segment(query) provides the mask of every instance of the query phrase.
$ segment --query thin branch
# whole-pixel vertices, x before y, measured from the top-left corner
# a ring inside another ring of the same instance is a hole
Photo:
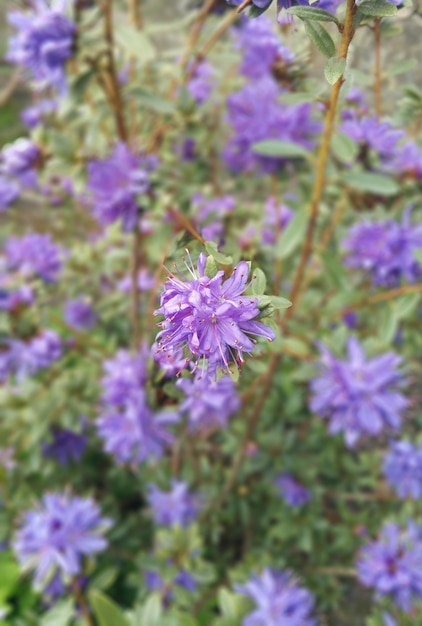
[[[375,104],[376,116],[379,121],[381,116],[382,102],[382,97],[381,88],[382,84],[381,75],[381,27],[380,29],[381,22],[381,18],[375,18],[374,23],[375,49],[375,69],[374,84]]]

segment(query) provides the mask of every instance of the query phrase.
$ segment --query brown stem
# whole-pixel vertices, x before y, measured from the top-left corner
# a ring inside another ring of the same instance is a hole
[[[371,297],[360,300],[354,304],[351,305],[344,308],[332,317],[335,319],[342,317],[346,314],[373,304],[390,300],[403,295],[422,292],[422,284],[416,284],[412,285],[404,285],[395,289],[389,290],[385,292],[379,293]]]
[[[293,306],[287,310],[284,320],[285,325],[290,320],[296,310],[306,268],[312,254],[313,244],[319,210],[320,202],[324,192],[326,168],[329,156],[331,142],[340,90],[344,81],[341,76],[332,87],[328,106],[325,118],[323,134],[317,158],[315,178],[310,207],[310,214],[301,255],[289,298],[293,302]],[[347,4],[345,20],[338,57],[346,59],[349,47],[354,35],[353,17],[356,11],[355,0],[347,0]]]
[[[137,226],[132,237],[131,265],[131,316],[133,337],[132,338],[132,347],[135,352],[139,350],[141,338],[140,313],[140,294],[138,282],[142,240],[142,236]]]
[[[381,32],[380,26],[381,24],[381,18],[375,18],[374,23],[375,49],[375,80],[374,84],[375,104],[376,115],[378,120],[380,119],[381,115],[382,102],[381,89]]]
[[[206,21],[208,16],[212,10],[216,3],[216,0],[205,0],[203,7],[199,11],[190,31],[186,49],[182,57],[180,64],[183,69],[185,68],[189,59],[190,55],[192,51],[195,47],[198,41],[204,25]]]
[[[198,241],[203,245],[205,245],[206,241],[200,234],[190,220],[183,214],[173,207],[168,207],[168,211],[171,216],[177,225],[178,224],[182,228],[188,232]]]
[[[72,591],[83,618],[87,625],[88,626],[95,626],[89,607],[84,594],[78,580],[76,576],[72,582]]]
[[[210,51],[221,37],[239,17],[239,6],[238,8],[229,13],[216,30],[205,43],[202,47],[197,54],[197,59],[203,59]]]
[[[129,0],[129,12],[131,21],[135,28],[140,29],[143,27],[143,22],[140,5],[140,0]]]

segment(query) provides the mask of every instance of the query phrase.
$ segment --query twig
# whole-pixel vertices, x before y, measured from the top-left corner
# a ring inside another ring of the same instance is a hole
[[[22,74],[20,68],[13,73],[5,87],[0,93],[0,107],[5,105],[8,101],[13,95],[17,88],[20,82]]]
[[[229,13],[216,30],[210,37],[203,46],[197,53],[197,59],[202,60],[210,51],[221,37],[239,17],[239,6],[238,8]]]
[[[359,301],[344,308],[333,316],[332,319],[338,319],[349,313],[361,308],[382,302],[384,302],[406,294],[422,292],[422,284],[420,283],[413,285],[406,285],[380,293],[376,294],[373,296],[359,300]]]
[[[72,589],[76,602],[79,607],[80,611],[87,626],[95,626],[91,615],[90,610],[85,597],[78,580],[76,576],[72,582]]]
[[[381,22],[381,18],[375,18],[374,23],[375,49],[375,79],[374,84],[375,104],[376,116],[379,121],[381,114],[382,103],[381,86],[381,27],[380,29]]]

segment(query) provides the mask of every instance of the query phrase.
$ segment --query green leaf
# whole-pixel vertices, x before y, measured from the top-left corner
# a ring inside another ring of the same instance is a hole
[[[72,599],[68,599],[60,602],[57,604],[43,616],[40,622],[40,626],[67,626],[74,615],[74,605]]]
[[[305,207],[296,213],[282,233],[277,244],[275,251],[275,255],[277,259],[285,259],[293,252],[303,239],[308,219],[308,212]]]
[[[117,30],[116,40],[122,47],[128,55],[136,58],[145,63],[154,59],[156,55],[155,49],[149,37],[143,32],[129,25],[120,25]]]
[[[412,71],[417,68],[418,62],[414,59],[406,59],[388,66],[388,77],[393,76]]]
[[[330,57],[325,64],[324,73],[327,81],[330,85],[334,85],[342,76],[346,67],[346,59],[337,57]]]
[[[259,268],[255,268],[252,279],[251,290],[252,295],[260,295],[265,293],[266,287],[266,277],[263,271]]]
[[[252,152],[263,156],[293,158],[298,157],[308,158],[308,151],[302,146],[293,142],[278,140],[264,140],[254,143],[252,146]]]
[[[141,618],[138,626],[161,626],[162,622],[163,613],[162,608],[162,603],[160,594],[156,593],[149,597],[142,609],[140,613]],[[111,623],[110,626],[114,626]]]
[[[176,108],[174,103],[142,87],[136,87],[129,92],[135,97],[137,104],[143,107],[161,114],[172,114],[175,112]]]
[[[396,195],[399,191],[399,187],[397,183],[394,179],[382,174],[367,172],[350,171],[345,173],[342,177],[342,180],[351,187],[357,190],[383,196],[389,196]]]
[[[215,277],[219,270],[219,268],[218,264],[215,259],[214,256],[210,255],[207,258],[204,271],[205,276],[211,278]]]
[[[206,241],[204,245],[207,251],[217,262],[225,265],[229,265],[233,263],[233,259],[231,256],[225,255],[219,252],[217,244],[214,242]]]
[[[333,57],[336,52],[335,45],[333,40],[329,34],[322,25],[317,22],[311,22],[305,21],[305,29],[307,34],[312,41],[321,52],[328,57]]]
[[[359,4],[358,11],[367,16],[374,17],[383,17],[392,16],[397,13],[397,7],[393,4],[389,2],[382,0],[367,0]]]
[[[378,326],[378,336],[384,346],[390,346],[396,334],[399,320],[396,315],[394,308],[390,303],[389,305],[384,307],[381,314],[381,318],[380,322]]]
[[[254,5],[252,5],[249,10],[248,15],[249,18],[256,18],[263,14],[268,8],[269,7],[261,8],[260,8]]]
[[[285,298],[278,296],[269,296],[271,304],[274,308],[276,310],[280,310],[291,307],[292,306],[292,302]]]
[[[304,6],[292,6],[287,9],[286,12],[302,19],[302,20],[319,21],[334,22],[338,23],[337,18],[332,14],[325,10],[317,8]]]
[[[357,156],[359,149],[357,144],[348,136],[343,133],[339,132],[335,132],[332,138],[331,147],[334,154],[337,159],[344,163],[349,163],[354,161]]]
[[[91,590],[88,595],[90,604],[100,626],[130,626],[129,622],[120,607],[104,594],[97,590]]]

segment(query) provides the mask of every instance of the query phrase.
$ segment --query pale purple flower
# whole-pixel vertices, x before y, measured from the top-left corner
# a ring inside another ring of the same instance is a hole
[[[13,547],[23,571],[34,571],[34,587],[42,590],[58,573],[65,581],[81,573],[83,557],[92,555],[107,548],[107,542],[103,535],[111,525],[111,520],[101,517],[100,509],[92,499],[72,496],[68,493],[51,493],[43,496],[42,502],[36,509],[26,512],[19,526]]]
[[[0,174],[0,213],[4,211],[19,197],[20,193],[20,189],[16,182],[10,180],[6,177]]]
[[[223,281],[224,271],[219,271],[212,279],[205,275],[206,257],[202,253],[198,260],[198,270],[194,268],[190,259],[190,265],[186,264],[190,277],[188,281],[181,272],[178,278],[172,273],[166,282],[161,299],[161,306],[155,313],[166,318],[160,323],[161,329],[156,338],[158,348],[164,353],[186,347],[190,358],[197,361],[205,359],[211,375],[219,365],[227,371],[230,362],[243,362],[243,352],[251,353],[255,346],[254,335],[265,337],[271,341],[275,338],[273,331],[261,322],[255,321],[259,314],[257,300],[248,296],[242,295],[248,285],[249,265],[242,260],[234,270],[231,277]],[[207,367],[204,361],[203,368]]]
[[[101,382],[103,387],[102,400],[105,407],[109,406],[118,407],[126,406],[129,402],[136,402],[139,395],[144,393],[144,386],[147,379],[147,374],[146,351],[142,350],[137,355],[132,355],[128,352],[124,350],[120,350],[115,356],[107,360],[103,363],[104,375]]]
[[[387,596],[405,612],[410,613],[415,601],[422,599],[422,548],[421,529],[410,519],[406,529],[402,529],[394,523],[386,523],[381,530],[378,540],[370,543],[361,549],[357,561],[358,578],[362,584],[375,590],[377,599]]]
[[[387,122],[379,121],[376,116],[359,118],[355,115],[354,119],[347,119],[338,129],[343,133],[348,136],[363,147],[367,147],[376,151],[382,159],[388,159],[394,156],[397,146],[398,141],[404,137],[405,133],[403,130],[395,128]]]
[[[137,284],[139,291],[148,291],[152,289],[155,285],[155,281],[154,277],[150,272],[148,268],[144,267],[139,270],[138,275],[138,279]],[[117,289],[125,293],[130,293],[132,288],[132,280],[131,276],[127,275],[123,279],[119,281],[117,285]]]
[[[154,360],[158,363],[160,368],[164,373],[166,377],[170,377],[175,376],[188,367],[190,360],[184,356],[183,350],[179,348],[175,348],[171,347],[164,351],[160,347],[156,341],[151,348],[151,353]]]
[[[312,615],[314,607],[314,600],[312,594],[307,590],[299,586],[289,571],[279,572],[266,568],[259,574],[253,576],[245,585],[236,585],[235,589],[238,593],[249,596],[255,604],[255,610],[247,615],[242,622],[242,626],[315,626],[316,622]]]
[[[120,220],[122,227],[125,231],[130,231],[137,225],[141,210],[141,196],[147,194],[151,188],[150,172],[156,167],[156,160],[152,157],[142,157],[133,153],[124,143],[120,142],[115,147],[111,155],[105,159],[97,159],[88,163],[88,179],[87,183],[88,199],[94,216],[102,225],[106,226]]]
[[[267,245],[272,245],[276,243],[277,235],[281,233],[288,225],[294,214],[292,210],[284,204],[280,204],[274,197],[269,197],[264,206],[264,213],[262,231],[262,242]]]
[[[29,306],[35,301],[35,296],[31,287],[27,285],[22,285],[14,290],[4,289],[0,286],[0,310],[5,310],[13,312],[15,310],[23,306]]]
[[[179,410],[181,414],[186,414],[188,418],[189,427],[192,431],[216,427],[222,427],[226,426],[228,418],[232,416],[240,407],[240,400],[236,390],[236,386],[229,376],[224,376],[216,380],[205,375],[192,378],[181,378],[176,382],[176,386],[183,391],[185,398],[180,405]]]
[[[226,216],[233,212],[236,206],[236,202],[234,196],[228,195],[207,199],[201,194],[195,194],[192,198],[193,207],[195,211],[195,220],[204,238],[208,241],[222,241],[224,234],[224,226],[223,221]]]
[[[259,78],[271,72],[275,64],[283,64],[287,65],[293,62],[295,58],[295,54],[282,44],[280,38],[276,33],[272,23],[266,16],[262,16],[257,19],[246,21],[241,29],[236,32],[236,42],[242,53],[242,62],[240,70],[243,75],[253,79]]]
[[[185,527],[192,523],[195,519],[201,507],[201,503],[199,497],[190,492],[187,483],[181,481],[173,480],[171,490],[167,491],[160,490],[155,484],[148,484],[148,503],[151,508],[153,518],[156,524],[160,525],[171,526],[177,525]]]
[[[6,257],[9,269],[18,271],[25,277],[37,276],[48,282],[55,282],[61,270],[64,256],[64,250],[55,244],[52,240],[49,234],[30,233],[19,238],[15,237],[8,239],[5,244],[5,249]]]
[[[199,106],[208,100],[215,84],[215,72],[212,66],[207,61],[203,60],[195,65],[193,72],[188,81],[186,86],[189,93]]]
[[[151,570],[147,570],[144,575],[145,584],[150,591],[157,591],[164,592],[164,597],[162,596],[164,604],[170,603],[174,595],[168,584],[166,584],[158,572]],[[171,582],[171,586],[179,586],[191,592],[195,591],[197,587],[197,583],[194,577],[187,571],[182,569],[176,575]]]
[[[275,479],[275,484],[279,491],[279,495],[283,498],[288,505],[292,507],[300,507],[307,503],[312,497],[308,489],[307,489],[300,483],[288,472],[285,472]]]
[[[64,313],[65,321],[73,328],[81,331],[93,328],[97,321],[97,315],[89,302],[81,297],[77,299],[68,301],[65,306]]]
[[[311,410],[329,421],[329,432],[333,434],[344,432],[347,445],[352,446],[363,436],[378,436],[387,429],[397,430],[400,426],[403,413],[408,403],[399,389],[403,382],[403,375],[399,369],[402,359],[396,354],[389,352],[367,360],[362,348],[356,339],[352,337],[348,342],[348,359],[344,361],[336,358],[327,348],[321,346],[322,357],[319,375],[311,383],[312,396],[310,403]]]
[[[410,141],[398,147],[390,164],[391,171],[407,175],[418,179],[422,179],[422,147],[412,141]]]
[[[44,117],[55,111],[57,107],[56,101],[49,99],[45,99],[26,108],[22,111],[20,116],[22,121],[29,129],[33,129],[43,122]]]
[[[41,152],[39,148],[32,140],[23,137],[16,140],[12,143],[4,146],[0,154],[0,171],[3,175],[14,178],[26,187],[34,187],[37,183],[37,178],[36,167],[41,156]]]
[[[18,10],[9,12],[8,21],[17,30],[9,43],[9,48],[6,59],[11,62],[20,65],[29,70],[33,77],[40,87],[56,87],[62,95],[66,90],[66,81],[65,70],[66,62],[73,56],[76,33],[76,26],[65,14],[67,0],[58,0],[51,2],[44,0],[35,0],[32,4],[32,9],[24,12]]]
[[[43,445],[43,455],[47,458],[52,458],[57,460],[61,465],[66,466],[73,462],[80,460],[84,453],[87,445],[87,440],[85,436],[69,429],[61,428],[51,428],[52,441]]]
[[[400,498],[407,498],[418,499],[422,498],[422,446],[417,446],[409,441],[395,441],[391,444],[389,452],[384,455],[383,466],[383,472],[388,482]]]
[[[0,346],[0,380],[6,380],[8,376],[15,375],[18,380],[34,375],[40,370],[47,368],[62,356],[62,345],[61,340],[55,331],[49,329],[45,329],[37,336],[26,342],[15,339],[7,339]]]
[[[409,282],[414,282],[422,277],[422,268],[415,256],[415,250],[422,248],[422,226],[410,224],[410,210],[406,210],[401,224],[393,220],[387,220],[380,222],[374,222],[368,221],[357,224],[351,228],[347,237],[343,240],[342,245],[346,252],[345,263],[348,267],[363,269],[371,276],[375,285],[395,286],[403,279]]]

